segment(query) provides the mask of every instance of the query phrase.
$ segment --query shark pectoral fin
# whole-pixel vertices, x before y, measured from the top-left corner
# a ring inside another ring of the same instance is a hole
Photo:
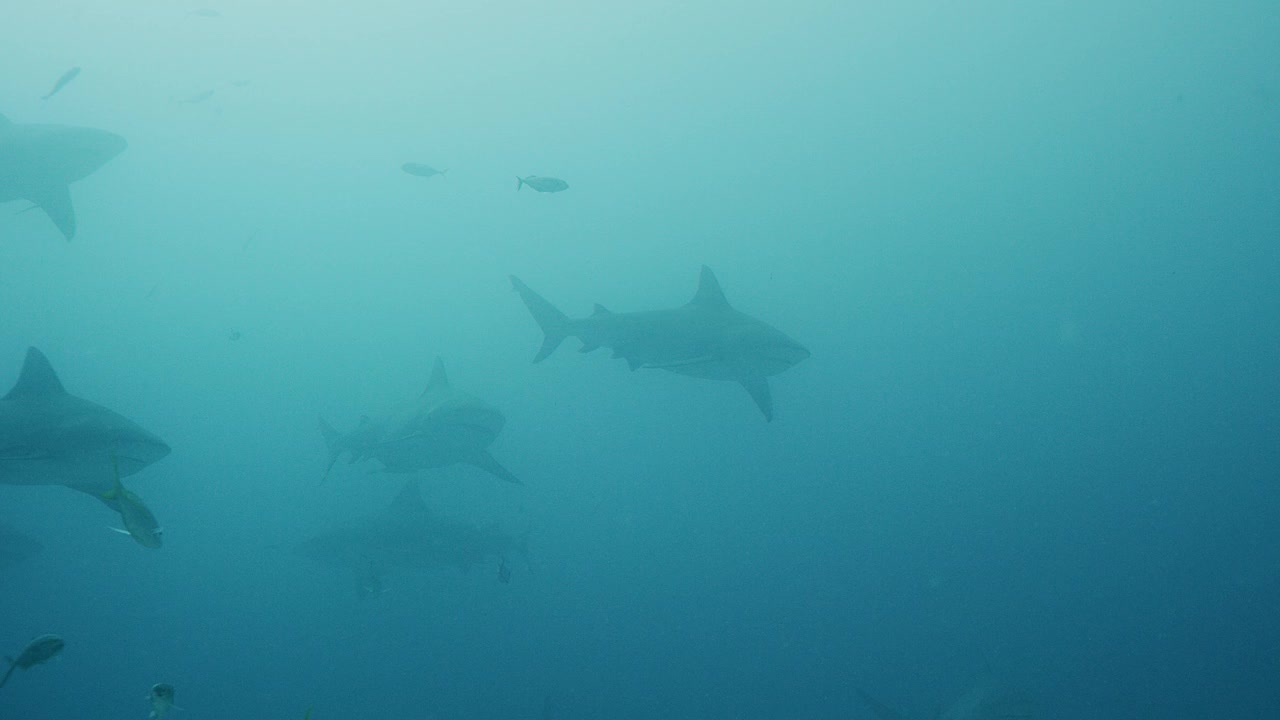
[[[128,536],[132,535],[128,530],[111,526],[108,526],[107,529],[114,532]]]
[[[58,185],[44,188],[33,197],[28,198],[42,209],[63,234],[66,239],[70,240],[74,237],[76,230],[76,217],[67,185]]]
[[[764,415],[767,422],[771,421],[773,414],[773,406],[770,389],[767,379],[764,375],[752,374],[740,379],[739,382],[750,395]]]
[[[477,467],[494,475],[505,481],[519,485],[523,484],[520,480],[507,470],[494,459],[489,452],[484,452],[468,461]]]

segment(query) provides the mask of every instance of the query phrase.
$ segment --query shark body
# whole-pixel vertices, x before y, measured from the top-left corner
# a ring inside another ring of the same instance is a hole
[[[389,473],[408,473],[462,463],[478,467],[506,481],[520,485],[519,480],[494,459],[489,449],[505,425],[505,418],[499,410],[470,394],[456,389],[449,381],[442,361],[437,359],[428,386],[421,395],[376,417],[365,417],[356,428],[345,434],[337,432],[322,419],[320,426],[330,453],[330,469],[345,451],[352,462],[368,459],[378,460]]]
[[[137,516],[150,514],[137,496],[123,489],[119,479],[134,474],[167,455],[171,449],[161,439],[118,413],[67,392],[44,354],[35,348],[29,348],[17,382],[7,395],[0,399],[0,484],[23,485],[61,485],[92,495],[120,514],[132,531]]]
[[[46,124],[15,124],[0,114],[0,203],[24,199],[44,211],[68,240],[75,236],[77,224],[68,185],[89,176],[127,148],[127,142],[118,135],[100,129]]]
[[[544,341],[533,362],[540,362],[552,353],[566,337],[577,337],[582,343],[581,352],[590,352],[601,347],[611,348],[613,357],[624,359],[632,370],[651,367],[698,378],[735,381],[745,388],[768,421],[773,417],[773,401],[767,378],[791,367],[810,356],[809,350],[777,329],[730,306],[713,272],[703,265],[697,292],[691,301],[674,309],[624,313],[615,313],[597,304],[591,317],[571,319],[513,275],[512,284],[544,333]]]
[[[431,512],[421,498],[417,480],[408,480],[389,508],[355,525],[330,530],[315,536],[296,547],[296,554],[326,566],[349,569],[356,573],[363,589],[381,587],[380,577],[389,570],[428,570],[440,567],[453,567],[465,572],[478,565],[505,566],[504,559],[511,555],[526,555],[524,543],[503,532],[495,525],[483,527],[441,517]]]

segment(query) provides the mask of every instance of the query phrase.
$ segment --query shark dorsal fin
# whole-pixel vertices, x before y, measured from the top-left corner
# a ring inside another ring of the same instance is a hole
[[[393,512],[414,514],[427,512],[427,507],[420,494],[418,480],[412,479],[407,481],[392,503],[391,508]]]
[[[4,399],[9,400],[23,398],[36,398],[60,395],[66,392],[45,355],[35,348],[30,346],[17,382]]]
[[[600,316],[607,316],[613,314],[613,313],[602,305],[598,303],[595,303],[592,315],[593,317]]]
[[[443,362],[441,358],[437,358],[430,378],[427,386],[424,391],[424,395],[438,389],[447,389],[450,385]]]
[[[729,308],[729,304],[716,278],[710,268],[704,265],[701,270],[699,286],[695,295],[689,304],[709,309]]]

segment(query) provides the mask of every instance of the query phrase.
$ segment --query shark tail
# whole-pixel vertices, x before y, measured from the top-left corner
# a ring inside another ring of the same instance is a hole
[[[6,656],[5,659],[10,662],[10,666],[7,671],[0,680],[0,689],[4,686],[12,675],[17,666],[16,662]]]
[[[518,278],[511,275],[512,284],[544,333],[544,340],[533,362],[539,362],[549,356],[571,333],[571,320],[563,313],[542,297],[533,291]]]
[[[525,184],[523,179],[518,176],[517,177],[518,184],[517,187],[517,191],[521,190],[524,184]]]
[[[344,449],[342,441],[342,435],[335,429],[321,416],[319,419],[319,426],[329,454],[329,460],[322,480],[326,478],[339,458]]]

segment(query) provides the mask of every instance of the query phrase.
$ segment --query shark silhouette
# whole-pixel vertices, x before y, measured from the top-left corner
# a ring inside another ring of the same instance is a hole
[[[546,336],[533,362],[537,363],[549,356],[570,335],[581,339],[583,353],[602,347],[613,349],[613,357],[625,359],[631,369],[654,368],[694,377],[735,381],[744,386],[767,420],[773,419],[773,403],[767,378],[791,367],[810,356],[807,349],[777,329],[730,306],[713,272],[703,265],[698,289],[692,301],[676,309],[616,314],[597,304],[591,317],[571,319],[513,275],[510,280]]]
[[[527,557],[526,543],[503,532],[495,525],[483,527],[441,517],[431,512],[421,498],[417,479],[409,479],[388,508],[353,526],[333,529],[312,537],[295,548],[295,553],[326,566],[353,570],[357,574],[362,591],[369,592],[381,591],[381,575],[390,570],[426,570],[438,567],[454,567],[465,572],[474,566],[487,564],[505,568],[505,559],[512,554]]]
[[[123,489],[119,479],[134,474],[167,455],[171,449],[162,440],[128,419],[106,408],[67,393],[45,355],[35,348],[29,348],[17,382],[7,395],[0,399],[0,484],[23,485],[63,485],[96,497],[122,517],[131,534],[139,526],[138,517],[151,515],[137,496]],[[134,535],[141,542],[148,539]]]
[[[69,241],[76,233],[76,218],[69,191],[69,185],[88,176],[126,149],[128,143],[118,135],[98,129],[46,124],[15,124],[0,114],[0,203],[26,199],[44,211]]]
[[[508,482],[520,484],[519,480],[492,457],[489,448],[505,424],[505,418],[498,410],[472,395],[455,389],[449,381],[442,360],[437,359],[427,387],[419,397],[376,417],[365,417],[356,428],[345,434],[338,432],[321,418],[321,429],[329,451],[329,469],[345,451],[351,454],[351,463],[366,459],[378,460],[389,473],[406,473],[463,463],[478,467]]]

